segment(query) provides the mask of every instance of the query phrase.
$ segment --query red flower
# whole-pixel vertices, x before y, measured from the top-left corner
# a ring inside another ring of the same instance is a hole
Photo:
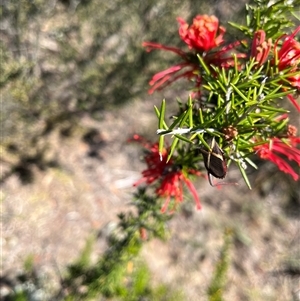
[[[296,108],[300,113],[300,106],[297,101],[293,96],[293,95],[290,94],[286,96],[288,97],[288,98],[291,102]]]
[[[300,56],[300,43],[294,39],[297,34],[300,30],[300,26],[296,28],[296,30],[290,35],[285,35],[281,36],[276,42],[275,45],[274,50],[278,58],[278,66],[281,71],[290,67],[294,67],[296,68],[292,70],[299,70]],[[279,50],[277,48],[278,42],[284,38],[285,38],[281,47]]]
[[[258,66],[260,66],[265,63],[268,58],[272,45],[272,40],[270,39],[269,38],[266,42],[266,33],[262,30],[257,30],[259,31],[255,32],[252,44],[251,53],[251,57],[255,58],[255,61],[258,62]]]
[[[291,86],[296,88],[300,91],[300,72],[299,68],[300,60],[300,43],[294,39],[296,35],[300,30],[300,26],[290,35],[284,35],[277,39],[273,48],[271,39],[266,40],[266,33],[262,30],[257,31],[254,35],[251,51],[251,57],[254,57],[259,67],[266,62],[272,49],[274,58],[271,61],[271,65],[276,67],[279,71],[283,71],[289,69],[289,72],[295,74],[287,78]],[[297,102],[295,98],[291,94],[287,96],[299,112],[300,110],[300,106]],[[278,45],[279,43],[283,38],[284,40],[280,48]]]
[[[285,156],[289,161],[293,161],[300,165],[300,151],[297,147],[297,145],[300,145],[300,137],[296,137],[290,136],[290,137],[282,139],[277,138],[273,138],[268,142],[264,144],[256,146],[254,148],[259,157],[266,160],[269,160],[276,164],[280,170],[291,175],[296,182],[299,178],[299,176],[293,169],[289,164],[283,157]]]
[[[223,36],[225,32],[225,28],[221,26],[219,28],[219,23],[218,19],[214,16],[202,15],[197,15],[193,20],[193,24],[189,26],[182,18],[176,18],[180,25],[179,34],[181,38],[189,47],[191,49],[201,52],[210,50],[218,46],[223,43]],[[219,36],[216,35],[219,30]]]
[[[300,90],[300,67],[299,69],[300,61],[300,43],[294,39],[295,37],[300,30],[300,26],[290,35],[285,35],[279,38],[276,42],[274,48],[274,54],[276,59],[272,60],[271,64],[272,63],[277,66],[280,71],[290,69],[290,73],[296,74],[287,78],[291,85],[299,90]],[[287,96],[299,112],[300,111],[300,107],[295,98],[291,94]],[[279,41],[284,38],[284,40],[279,50],[278,45]]]
[[[167,86],[180,78],[186,78],[190,79],[194,78],[199,80],[200,76],[196,73],[199,69],[199,65],[192,61],[192,54],[186,53],[180,49],[175,47],[170,47],[160,44],[149,42],[143,42],[142,46],[145,47],[147,51],[151,51],[155,49],[160,49],[173,52],[180,56],[183,60],[183,61],[173,66],[154,75],[149,83],[153,87],[149,89],[149,94],[151,94],[156,90],[161,90]]]
[[[179,18],[177,19],[180,25],[179,34],[182,40],[188,45],[192,52],[185,52],[178,48],[150,42],[144,42],[142,45],[149,51],[156,49],[160,49],[173,52],[182,58],[182,61],[175,65],[154,75],[149,84],[153,87],[149,91],[150,95],[156,90],[160,90],[172,83],[180,78],[194,79],[196,84],[196,88],[199,88],[201,84],[201,68],[196,54],[200,54],[209,68],[211,65],[223,67],[229,67],[234,65],[233,57],[231,53],[233,49],[241,43],[239,41],[228,45],[220,49],[215,49],[223,43],[223,37],[225,30],[222,26],[218,27],[218,20],[215,16],[199,15],[194,18],[193,23],[190,27],[183,19]],[[236,54],[237,58],[245,57],[245,54]],[[219,36],[217,34],[219,30]]]
[[[162,197],[167,198],[161,210],[163,212],[165,212],[172,198],[178,203],[183,201],[183,184],[185,184],[192,194],[194,198],[196,203],[197,209],[201,209],[201,205],[195,187],[182,170],[171,160],[167,161],[168,153],[166,149],[164,149],[162,154],[159,153],[158,143],[152,144],[148,142],[144,139],[136,134],[132,140],[140,142],[146,148],[148,152],[145,156],[145,160],[147,165],[147,169],[142,172],[143,177],[133,185],[136,186],[142,183],[151,184],[155,182],[158,186],[155,191],[158,197]],[[194,170],[190,170],[187,174],[193,174],[200,175],[200,172]]]

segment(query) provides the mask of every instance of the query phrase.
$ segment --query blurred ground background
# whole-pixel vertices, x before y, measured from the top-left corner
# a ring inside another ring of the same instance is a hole
[[[94,258],[105,250],[105,232],[116,220],[116,213],[129,210],[134,190],[132,185],[139,177],[144,167],[140,161],[140,148],[126,141],[135,132],[155,141],[156,120],[152,105],[159,105],[162,99],[166,98],[171,113],[175,97],[187,98],[189,86],[186,82],[178,82],[163,92],[147,95],[148,82],[152,75],[175,62],[176,58],[162,53],[147,53],[141,48],[142,41],[152,41],[175,46],[179,45],[176,17],[180,16],[190,21],[196,14],[215,14],[223,23],[242,20],[243,1],[155,1],[45,0],[21,1],[3,1],[1,5],[1,184],[1,274],[3,295],[17,284],[17,276],[26,271],[26,263],[31,262],[44,287],[37,300],[43,300],[59,287],[59,281],[65,267],[77,258],[91,235],[98,234]],[[169,239],[165,242],[154,240],[144,245],[141,259],[150,267],[152,283],[163,283],[183,293],[183,300],[206,300],[205,295],[222,248],[225,228],[233,229],[235,234],[224,300],[260,300],[281,301],[300,300],[300,268],[299,193],[298,184],[271,164],[258,162],[261,167],[259,171],[248,170],[254,188],[249,192],[237,170],[231,168],[227,181],[238,181],[239,186],[225,186],[221,189],[213,188],[202,178],[196,184],[204,209],[198,213],[192,200],[187,200],[169,224]]]

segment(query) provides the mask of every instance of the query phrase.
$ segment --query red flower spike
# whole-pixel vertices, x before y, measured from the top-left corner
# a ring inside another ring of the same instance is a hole
[[[187,63],[182,63],[177,65],[176,65],[169,68],[154,75],[149,83],[153,87],[149,90],[149,94],[151,94],[156,90],[161,90],[172,83],[180,78],[186,78],[190,79],[200,77],[194,73],[197,69],[197,66],[193,65],[195,64]],[[181,71],[186,67],[190,68],[184,72]]]
[[[162,49],[168,51],[174,52],[176,54],[180,56],[184,59],[186,59],[186,53],[180,49],[175,47],[166,46],[162,44],[150,42],[144,42],[143,41],[142,46],[145,47],[147,52],[149,52],[156,49]]]
[[[276,42],[274,46],[274,54],[277,60],[273,59],[270,64],[276,65],[280,71],[291,68],[290,73],[299,73],[287,78],[292,86],[300,90],[300,67],[299,69],[300,61],[300,43],[294,39],[296,35],[300,32],[300,26],[290,35],[285,35],[279,38]],[[298,104],[295,98],[291,94],[287,96],[289,99],[300,113],[300,104]],[[283,39],[284,40],[279,50],[278,45],[279,41]]]
[[[258,30],[254,35],[251,51],[251,57],[255,58],[255,61],[258,62],[258,66],[260,66],[264,63],[266,62],[272,46],[272,41],[271,39],[265,40],[266,36],[266,33],[262,30]]]
[[[218,19],[214,16],[202,15],[198,15],[193,19],[193,23],[189,26],[182,18],[176,18],[180,25],[179,34],[181,38],[189,47],[191,49],[202,52],[204,51],[208,51],[218,46],[224,42],[223,37],[225,32],[225,28],[221,26],[219,28],[219,23]]]
[[[159,49],[172,52],[176,54],[182,58],[184,61],[173,66],[154,75],[149,83],[152,88],[148,91],[150,95],[156,90],[161,90],[172,83],[180,78],[186,78],[190,79],[200,77],[196,74],[199,67],[195,63],[191,62],[190,58],[190,54],[187,53],[176,47],[171,47],[156,43],[148,42],[143,42],[142,45],[149,52],[155,49]]]
[[[156,43],[148,42],[142,42],[142,46],[146,47],[146,50],[149,52],[155,49],[159,49],[163,50],[170,51],[180,56],[183,60],[183,62],[173,66],[154,75],[149,83],[153,87],[149,90],[149,94],[151,94],[156,90],[161,90],[175,81],[180,78],[189,78],[187,79],[197,78],[196,71],[198,70],[198,66],[191,62],[188,53],[186,53],[180,49],[175,47],[171,47]],[[182,70],[187,69],[184,71]]]
[[[297,133],[297,127],[293,125],[288,125],[287,133],[289,137],[290,136],[296,137]]]
[[[294,97],[290,94],[286,96],[288,97],[288,98],[298,111],[300,112],[300,105]]]
[[[289,78],[290,81],[292,86],[297,88],[299,92],[300,90],[300,70],[298,70],[299,72],[299,74],[293,75],[295,76]]]
[[[248,56],[244,53],[240,53],[236,52],[235,47],[239,46],[241,43],[240,41],[236,41],[223,47],[221,49],[211,53],[207,53],[203,58],[205,62],[208,66],[211,65],[222,67],[226,68],[233,67],[235,63],[235,61],[233,57],[233,53],[235,54],[236,58],[244,58]]]
[[[201,54],[207,66],[211,65],[228,68],[235,65],[232,53],[235,47],[241,44],[238,41],[225,46],[220,49],[215,49],[223,43],[223,36],[226,30],[221,26],[219,26],[218,20],[215,16],[199,15],[194,18],[192,26],[189,26],[182,18],[177,18],[180,25],[179,34],[181,38],[189,47],[193,51],[189,52],[185,52],[178,48],[150,42],[145,42],[141,45],[145,46],[147,51],[151,51],[155,49],[159,49],[173,52],[182,58],[182,61],[175,65],[154,75],[150,81],[151,89],[149,89],[149,94],[151,94],[156,90],[161,90],[175,81],[181,78],[186,78],[195,82],[197,91],[194,95],[201,96],[200,90],[198,89],[202,83],[200,65],[197,58],[197,54]],[[247,55],[239,53],[235,53],[237,58],[243,58]]]
[[[284,156],[290,161],[295,161],[300,167],[300,151],[297,147],[297,145],[300,145],[300,137],[294,137],[290,136],[290,137],[283,139],[275,138],[277,137],[271,139],[270,142],[260,145],[254,147],[254,149],[260,158],[271,161],[278,166],[280,170],[291,175],[296,182],[299,178],[299,176],[282,156]]]
[[[296,30],[290,35],[284,35],[279,38],[278,39],[275,44],[274,50],[277,55],[278,61],[279,59],[278,66],[281,71],[282,70],[293,66],[298,70],[300,69],[296,67],[298,66],[300,62],[300,43],[294,39],[297,34],[300,30],[300,26],[296,28]],[[278,43],[282,38],[285,38],[281,47],[279,50],[277,49]]]
[[[155,191],[158,197],[164,197],[166,200],[161,210],[163,212],[165,212],[172,198],[175,200],[175,204],[183,201],[183,183],[189,189],[195,200],[197,209],[201,209],[201,205],[195,187],[182,170],[170,159],[167,163],[168,153],[166,149],[164,149],[160,157],[158,143],[152,144],[141,137],[135,134],[133,141],[141,142],[141,144],[146,148],[148,152],[145,156],[147,167],[142,173],[143,177],[133,185],[136,186],[142,183],[151,184],[156,182],[158,186]],[[200,172],[195,170],[188,170],[187,174],[200,175]]]

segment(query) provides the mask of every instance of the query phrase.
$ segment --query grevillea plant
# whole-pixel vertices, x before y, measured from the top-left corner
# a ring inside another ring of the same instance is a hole
[[[223,179],[226,175],[228,166],[233,163],[239,168],[242,177],[251,190],[251,185],[246,172],[247,167],[258,168],[251,159],[255,156],[273,162],[282,171],[289,174],[296,182],[300,177],[292,165],[300,165],[300,138],[295,125],[290,124],[290,112],[286,108],[286,102],[291,102],[293,110],[300,111],[300,106],[297,101],[297,94],[300,90],[300,44],[297,40],[300,30],[290,17],[296,3],[289,1],[276,1],[256,0],[255,5],[247,6],[246,26],[230,23],[239,32],[240,40],[232,41],[227,40],[225,27],[219,25],[219,21],[215,16],[197,15],[190,25],[181,18],[177,18],[179,26],[179,37],[185,44],[182,49],[151,42],[142,43],[147,51],[162,50],[178,56],[178,63],[154,75],[151,80],[149,93],[163,89],[180,79],[185,79],[193,83],[193,88],[187,101],[178,102],[178,112],[170,118],[166,116],[167,101],[163,99],[160,108],[155,107],[158,123],[157,133],[159,142],[152,144],[136,134],[132,139],[139,142],[148,150],[144,158],[148,168],[142,172],[143,177],[136,185],[144,182],[149,186],[153,185],[157,197],[166,199],[162,208],[163,212],[183,200],[183,186],[188,188],[196,202],[197,208],[201,208],[199,197],[191,179],[196,175],[202,175],[206,168],[210,184],[214,186],[215,178]],[[165,135],[171,135],[170,146],[165,141]],[[217,180],[216,185],[226,184],[225,180]]]
[[[165,238],[165,224],[173,215],[164,213],[174,211],[177,205],[183,201],[185,187],[195,200],[197,209],[201,209],[200,198],[193,182],[194,177],[207,175],[211,185],[227,184],[226,176],[229,164],[237,165],[246,184],[251,188],[246,171],[248,167],[257,167],[251,159],[254,156],[273,162],[282,171],[288,174],[296,181],[300,178],[292,164],[300,165],[300,138],[297,134],[297,128],[289,122],[290,113],[285,107],[285,103],[291,103],[292,110],[300,111],[296,96],[300,89],[300,43],[296,40],[300,29],[290,19],[297,0],[293,2],[280,0],[275,3],[267,0],[255,0],[253,5],[247,7],[246,26],[231,24],[235,29],[239,30],[242,38],[236,41],[227,41],[225,34],[226,30],[214,16],[199,15],[194,18],[191,26],[179,17],[179,36],[186,45],[181,49],[150,42],[142,43],[148,52],[157,49],[170,52],[178,57],[178,63],[154,75],[150,82],[151,87],[149,93],[165,88],[180,78],[191,82],[194,86],[187,101],[178,101],[178,112],[170,118],[166,116],[167,101],[163,100],[160,107],[154,109],[158,119],[158,141],[153,143],[138,135],[134,135],[129,141],[138,143],[144,147],[146,168],[142,173],[141,179],[134,184],[139,187],[133,198],[134,211],[119,214],[119,222],[115,230],[107,237],[108,249],[95,264],[83,264],[81,260],[68,268],[68,275],[62,280],[63,288],[57,295],[64,295],[67,300],[87,300],[101,294],[107,297],[124,296],[128,263],[138,255],[144,241],[156,237]],[[227,253],[230,243],[228,242],[212,283],[208,290],[208,296],[220,296],[227,265]],[[170,135],[170,141],[165,139],[166,135]]]

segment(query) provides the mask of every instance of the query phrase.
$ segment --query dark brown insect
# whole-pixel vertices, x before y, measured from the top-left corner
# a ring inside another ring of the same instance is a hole
[[[209,182],[211,186],[215,186],[212,181],[212,176],[216,177],[214,178],[224,179],[227,173],[227,164],[224,155],[224,153],[220,147],[215,140],[213,137],[209,144],[211,150],[207,150],[203,148],[200,148],[199,150],[203,156],[205,166],[207,170],[208,174]],[[218,183],[217,185],[224,184],[222,183]]]

